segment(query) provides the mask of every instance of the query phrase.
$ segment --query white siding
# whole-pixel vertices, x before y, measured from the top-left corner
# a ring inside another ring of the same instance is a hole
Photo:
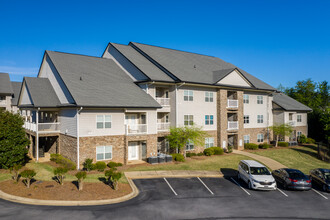
[[[251,87],[249,83],[242,77],[240,73],[239,74],[236,70],[232,72],[219,81],[218,84],[232,85],[239,86]]]
[[[282,111],[275,111],[273,114],[274,125],[275,124],[283,124],[284,122],[284,112]]]
[[[80,137],[93,136],[97,136],[118,135],[124,135],[125,133],[125,115],[123,110],[82,110],[80,113],[79,120],[79,124],[80,128],[79,133]],[[97,129],[96,124],[96,119],[97,115],[111,115],[111,128],[109,128]]]
[[[39,76],[41,78],[48,78],[54,89],[57,96],[62,104],[73,103],[74,103],[74,101],[72,97],[56,69],[52,63],[49,57],[46,55],[42,63]]]
[[[243,109],[244,107],[244,115],[249,115],[250,123],[248,124],[244,124],[244,128],[264,128],[270,126],[272,121],[270,118],[272,117],[271,110],[271,100],[268,100],[268,102],[267,102],[268,96],[264,94],[250,93],[245,92],[244,94],[249,95],[249,102],[247,105],[245,102]],[[262,96],[263,98],[263,104],[257,104],[257,96]],[[263,115],[263,123],[257,123],[257,116],[259,115]]]
[[[146,110],[147,118],[148,134],[157,134],[157,111],[155,110],[148,110],[147,112]]]
[[[77,121],[76,114],[77,110],[75,109],[62,109],[59,113],[60,131],[62,134],[66,134],[70,136],[76,137],[77,135]]]
[[[215,89],[192,87],[183,86],[178,89],[178,98],[177,102],[178,106],[178,125],[183,127],[184,123],[184,115],[194,115],[194,123],[198,126],[202,126],[204,130],[217,130],[217,110],[216,106],[217,104],[216,99],[217,101],[217,96],[216,89]],[[184,90],[193,90],[193,101],[184,101]],[[205,91],[213,92],[213,102],[205,102]],[[213,125],[205,125],[205,115],[213,115]]]
[[[27,89],[25,84],[24,84],[21,91],[19,103],[21,105],[26,105],[33,104],[30,93],[29,93],[28,89]]]
[[[301,122],[297,122],[296,125],[297,126],[307,126],[307,113],[296,113],[296,115],[301,115],[302,121]]]

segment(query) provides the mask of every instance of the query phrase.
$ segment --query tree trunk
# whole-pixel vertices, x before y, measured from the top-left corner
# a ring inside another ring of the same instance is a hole
[[[278,141],[279,135],[276,135],[276,140],[275,147],[278,147]]]
[[[118,188],[118,181],[114,181],[113,184],[115,190],[119,189]]]
[[[78,182],[78,188],[80,192],[83,188],[83,183],[80,179]]]
[[[26,184],[28,189],[30,187],[30,183],[31,179],[26,179]]]

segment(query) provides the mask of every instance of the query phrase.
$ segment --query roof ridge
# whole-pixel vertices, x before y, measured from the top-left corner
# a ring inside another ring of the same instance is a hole
[[[147,44],[136,42],[131,42],[129,43],[135,44],[139,44],[155,47],[165,49],[176,51],[181,52],[192,54],[194,54],[208,57],[217,58],[219,58],[214,56],[208,55],[197,53],[187,51],[175,49],[164,47],[153,45]]]
[[[73,55],[87,57],[100,59],[107,60],[112,60],[110,59],[101,57],[88,55],[82,54],[71,53],[67,52],[55,51],[50,50],[46,50],[46,53],[51,52],[60,53],[62,54]]]

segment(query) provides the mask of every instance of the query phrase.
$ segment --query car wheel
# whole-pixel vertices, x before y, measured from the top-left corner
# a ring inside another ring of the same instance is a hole
[[[252,185],[250,181],[248,183],[248,188],[251,189],[252,189]]]
[[[239,181],[241,179],[240,174],[238,171],[237,178]]]

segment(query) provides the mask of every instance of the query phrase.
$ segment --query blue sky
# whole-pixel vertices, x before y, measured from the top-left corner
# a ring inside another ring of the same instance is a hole
[[[281,83],[285,86],[294,86],[297,80],[301,80],[309,78],[319,82],[325,80],[330,81],[330,1],[292,1],[270,0],[255,1],[251,0],[217,1],[202,0],[202,1],[185,0],[147,1],[142,0],[130,1],[81,1],[17,1],[0,0],[0,72],[9,72],[12,80],[17,81],[22,80],[23,76],[36,76],[45,50],[59,51],[97,56],[101,56],[108,42],[127,44],[131,41],[216,56],[241,68],[275,87]]]

